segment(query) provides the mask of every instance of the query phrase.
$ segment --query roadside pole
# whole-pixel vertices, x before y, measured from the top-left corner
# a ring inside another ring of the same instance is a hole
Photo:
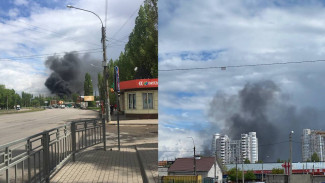
[[[107,66],[106,49],[106,44],[105,42],[106,38],[106,34],[105,27],[102,26],[102,39],[103,55],[103,59],[102,66],[104,67],[103,74],[104,83],[105,91],[105,113],[106,123],[110,122],[111,120],[110,111],[109,113],[110,106],[108,84],[108,76],[109,78]]]
[[[116,65],[114,68],[114,90],[116,94],[117,98],[117,122],[118,138],[118,149],[120,152],[120,134],[119,117],[119,101],[120,93],[119,76],[119,69]]]
[[[238,167],[237,166],[238,162],[238,158],[236,156],[235,160],[236,158],[236,183],[238,183]]]

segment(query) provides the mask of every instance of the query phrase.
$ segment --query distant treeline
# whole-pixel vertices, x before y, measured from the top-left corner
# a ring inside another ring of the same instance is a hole
[[[26,92],[22,92],[21,95],[17,94],[14,89],[7,89],[4,85],[0,85],[0,108],[3,109],[14,109],[14,106],[19,105],[22,107],[34,107],[47,106],[51,100],[60,100],[69,101],[76,101],[76,100],[79,95],[77,94],[71,94],[73,95],[69,97],[67,96],[63,96],[65,97],[61,98],[57,96],[46,96],[42,95],[34,96],[31,94]],[[45,101],[49,101],[46,104]]]

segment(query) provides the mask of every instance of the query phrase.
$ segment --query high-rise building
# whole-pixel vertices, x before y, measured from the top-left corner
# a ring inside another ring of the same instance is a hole
[[[242,161],[241,156],[241,140],[231,140],[230,143],[230,162],[226,164],[235,164],[237,160],[237,164],[238,163]]]
[[[221,162],[224,164],[228,164],[230,156],[229,155],[230,150],[228,149],[230,148],[229,144],[230,140],[228,136],[227,135],[215,134],[213,137],[212,149],[212,153],[214,154],[216,153],[218,158],[220,158]]]
[[[216,134],[213,136],[212,151],[216,153],[218,157],[224,165],[225,164],[236,163],[236,160],[239,164],[247,159],[252,163],[254,163],[259,160],[258,159],[258,140],[256,136],[256,132],[250,132],[247,134],[241,134],[241,139],[239,140],[232,140],[226,135]]]
[[[311,157],[313,153],[317,153],[318,156],[321,162],[325,160],[325,149],[324,145],[325,137],[325,131],[321,131],[308,129],[303,129],[302,140],[302,160],[305,161],[311,160]]]

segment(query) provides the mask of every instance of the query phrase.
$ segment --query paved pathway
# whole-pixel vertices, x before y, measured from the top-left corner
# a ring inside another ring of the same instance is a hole
[[[57,183],[63,183],[82,182],[86,183],[95,182],[120,183],[127,183],[131,182],[137,183],[141,183],[143,182],[135,149],[131,148],[122,148],[120,152],[116,149],[105,151],[101,148],[93,148],[77,154],[75,162],[69,162],[52,178],[50,182]]]
[[[150,125],[156,122],[142,121],[137,121],[137,124],[143,124],[141,125],[132,125],[124,124],[121,128],[121,151],[119,152],[116,147],[117,147],[116,140],[117,138],[115,128],[117,127],[113,125],[108,125],[107,142],[107,152],[103,151],[102,144],[92,147],[80,152],[76,156],[76,162],[68,162],[57,174],[53,176],[50,182],[56,183],[75,182],[73,183],[82,182],[96,182],[119,183],[143,183],[139,161],[141,162],[144,172],[149,183],[158,183],[158,172],[157,168],[158,152],[158,141],[157,134],[152,132],[157,132],[157,125]],[[138,155],[136,151],[135,146],[137,147]],[[149,125],[143,125],[144,123]]]

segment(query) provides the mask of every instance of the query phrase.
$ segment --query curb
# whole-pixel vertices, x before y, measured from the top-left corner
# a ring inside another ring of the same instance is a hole
[[[149,182],[148,179],[147,175],[146,175],[144,167],[143,162],[141,159],[140,153],[139,152],[137,148],[137,146],[135,146],[135,150],[136,150],[137,157],[140,167],[141,174],[143,181],[143,183],[147,183]]]

